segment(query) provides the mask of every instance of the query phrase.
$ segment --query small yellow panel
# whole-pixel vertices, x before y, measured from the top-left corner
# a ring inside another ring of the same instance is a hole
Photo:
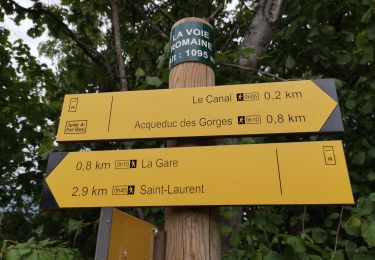
[[[60,208],[69,207],[152,206],[224,205],[321,204],[353,204],[353,198],[341,141],[326,141],[322,142],[309,142],[247,145],[193,147],[85,152],[70,152],[45,179]]]
[[[154,226],[146,222],[136,218],[126,213],[113,208],[111,231],[108,256],[108,260],[116,260],[120,259],[135,260],[152,260],[153,246],[153,238],[154,240],[153,230]]]
[[[180,137],[245,135],[287,133],[319,132],[337,105],[335,101],[311,80],[300,81],[209,87],[166,90],[155,90],[92,94],[65,95],[57,137],[57,141],[111,140]]]

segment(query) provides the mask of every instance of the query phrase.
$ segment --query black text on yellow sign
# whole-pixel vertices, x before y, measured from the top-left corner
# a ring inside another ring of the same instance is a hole
[[[251,84],[228,86],[194,88],[163,90],[139,91],[93,94],[66,95],[63,106],[57,137],[57,141],[78,141],[164,138],[205,136],[221,136],[252,135],[286,133],[331,132],[343,131],[343,127],[334,82],[327,80],[279,82],[275,83]]]
[[[341,141],[314,142],[222,146],[127,150],[86,152],[56,153],[50,155],[41,208],[103,207],[116,206],[132,207],[137,206],[240,205],[318,204],[352,204],[353,198]]]

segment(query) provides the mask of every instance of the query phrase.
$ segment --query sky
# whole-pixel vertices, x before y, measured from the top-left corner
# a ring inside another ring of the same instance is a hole
[[[31,20],[27,19],[22,20],[19,26],[16,25],[13,20],[14,17],[9,16],[5,16],[3,24],[0,21],[0,27],[4,27],[10,31],[10,41],[14,41],[20,39],[22,39],[30,48],[31,54],[36,57],[37,57],[40,62],[46,63],[49,67],[53,67],[52,62],[50,59],[39,55],[38,49],[38,45],[42,42],[47,40],[48,36],[46,32],[40,37],[36,38],[32,38],[27,35],[27,31],[33,26]],[[24,7],[28,7],[32,6],[33,2],[29,0],[17,0],[16,2]],[[49,5],[59,4],[61,0],[42,0],[40,1],[46,4]]]

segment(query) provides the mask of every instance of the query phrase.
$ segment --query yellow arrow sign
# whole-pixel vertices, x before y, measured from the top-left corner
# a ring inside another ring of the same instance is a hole
[[[229,86],[164,90],[138,91],[92,94],[65,95],[57,137],[57,141],[113,140],[126,139],[137,139],[204,136],[223,136],[313,132],[332,132],[343,131],[340,111],[338,107],[335,86],[332,80],[320,80],[312,81],[300,81],[237,85]]]
[[[325,141],[321,142],[287,143],[247,145],[196,147],[105,151],[60,153],[50,156],[48,168],[50,173],[46,178],[46,184],[40,207],[45,208],[129,206],[156,206],[223,205],[292,204],[353,204],[353,199],[341,141]]]

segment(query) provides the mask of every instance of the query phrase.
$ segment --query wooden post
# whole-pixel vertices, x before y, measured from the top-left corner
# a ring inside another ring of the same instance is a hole
[[[166,249],[166,260],[186,260],[190,259],[201,260],[216,260],[220,259],[220,252],[219,211],[219,207],[170,207],[165,210]],[[205,64],[196,62],[185,62],[175,66],[170,70],[169,83],[169,88],[179,88],[194,87],[215,86],[215,77],[214,70],[209,66]],[[208,143],[204,140],[198,139],[193,140],[187,140],[169,141],[167,146],[187,146],[204,145]],[[178,25],[188,22],[196,22],[203,23],[211,27],[207,21],[200,18],[190,17],[177,21],[172,28]]]

